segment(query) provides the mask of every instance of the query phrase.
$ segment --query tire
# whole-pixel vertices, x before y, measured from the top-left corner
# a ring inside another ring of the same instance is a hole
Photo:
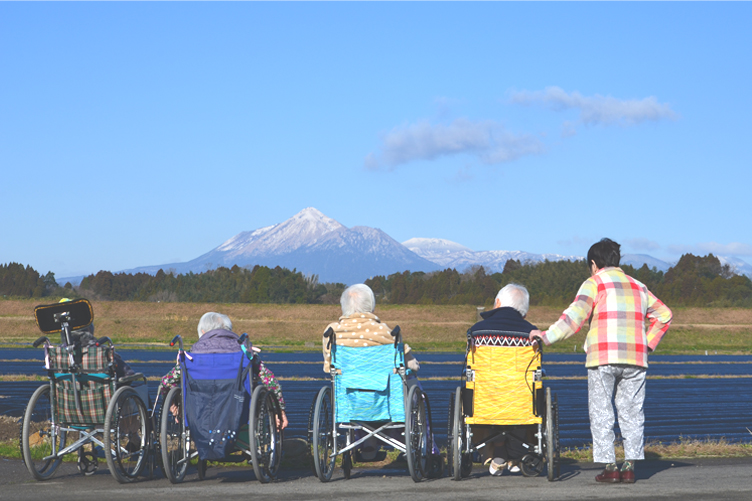
[[[455,391],[454,400],[452,407],[453,413],[451,417],[451,443],[449,444],[451,448],[451,469],[454,480],[460,480],[464,476],[463,459],[463,443],[464,421],[462,411],[462,401],[461,388],[459,386]]]
[[[281,412],[275,396],[264,387],[260,385],[254,389],[251,400],[249,418],[249,445],[251,452],[254,472],[258,480],[262,483],[267,483],[273,480],[277,472],[281,458],[282,446],[281,432],[276,424],[281,421]]]
[[[160,433],[160,440],[163,469],[166,476],[173,484],[181,482],[185,476],[188,464],[189,452],[187,448],[188,439],[183,412],[182,392],[178,386],[170,390],[165,399],[161,414]],[[173,404],[177,406],[178,410],[176,416],[170,409]]]
[[[546,405],[545,426],[545,455],[547,466],[547,477],[550,482],[559,476],[556,473],[558,460],[556,461],[557,452],[555,444],[554,426],[554,422],[556,418],[552,402],[550,387],[547,387],[545,394]]]
[[[128,483],[136,479],[148,462],[150,423],[145,404],[138,394],[133,388],[126,386],[118,389],[110,400],[105,416],[104,431],[104,444],[105,456],[109,470],[115,479],[120,483]]]
[[[520,466],[523,476],[528,477],[535,477],[540,475],[543,471],[545,465],[542,457],[536,454],[527,454],[520,460]]]
[[[342,466],[344,477],[346,480],[351,478],[351,473],[353,465],[351,451],[347,451],[349,452],[344,453],[342,457]]]
[[[312,447],[312,455],[317,476],[321,482],[326,482],[331,479],[335,464],[335,457],[330,457],[332,451],[334,446],[334,417],[332,403],[332,392],[331,387],[325,386],[319,392],[316,398],[313,423],[313,429],[311,445]]]
[[[206,476],[206,473],[208,465],[208,461],[206,460],[199,459],[197,463],[198,475],[199,480],[204,480]]]
[[[405,424],[405,441],[408,469],[414,482],[420,482],[426,478],[429,471],[429,464],[430,447],[428,435],[428,421],[423,391],[416,385],[409,389],[405,412],[406,419]]]
[[[44,480],[51,477],[61,462],[61,457],[49,458],[53,450],[53,443],[57,441],[57,452],[65,445],[66,437],[66,432],[51,426],[53,415],[52,404],[50,396],[50,385],[46,384],[35,391],[29,401],[25,410],[21,430],[21,450],[24,463],[29,471],[36,480]]]

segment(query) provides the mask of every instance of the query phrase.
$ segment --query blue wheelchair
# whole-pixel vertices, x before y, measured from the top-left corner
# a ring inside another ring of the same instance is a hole
[[[45,367],[48,371],[49,383],[39,387],[33,394],[25,410],[21,427],[20,447],[25,466],[36,480],[45,480],[51,477],[66,455],[76,452],[78,470],[86,476],[97,472],[99,458],[104,458],[113,477],[121,483],[131,482],[145,471],[151,476],[154,468],[152,418],[147,409],[148,393],[146,379],[141,373],[125,377],[117,377],[114,346],[109,338],[103,337],[85,346],[75,342],[71,334],[75,330],[87,328],[93,322],[93,310],[88,299],[79,300],[35,307],[35,318],[40,329],[44,334],[61,333],[61,345],[54,345],[46,335],[32,343],[35,348],[43,345],[45,352]]]
[[[392,331],[393,345],[358,347],[337,346],[333,329],[329,328],[324,335],[328,340],[331,356],[331,386],[322,387],[313,402],[309,419],[309,441],[311,445],[315,471],[321,482],[331,480],[337,456],[342,456],[341,463],[346,480],[350,478],[355,453],[368,440],[377,439],[388,447],[398,450],[405,454],[410,475],[416,483],[429,477],[440,476],[443,466],[443,458],[433,453],[435,449],[431,432],[429,400],[415,379],[409,380],[410,371],[406,368],[399,326]]]
[[[275,395],[257,381],[258,358],[251,347],[246,333],[239,338],[241,351],[230,353],[205,354],[189,353],[184,350],[182,339],[178,334],[169,345],[179,344],[178,358],[181,369],[180,385],[171,389],[166,395],[162,408],[160,435],[161,457],[167,478],[173,483],[182,482],[192,458],[197,460],[199,479],[204,479],[208,462],[250,462],[257,479],[263,483],[271,482],[276,475],[282,458],[282,433],[279,428],[281,409]]]

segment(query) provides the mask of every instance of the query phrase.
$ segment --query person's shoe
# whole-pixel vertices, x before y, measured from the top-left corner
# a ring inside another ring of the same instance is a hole
[[[514,462],[510,461],[507,464],[507,469],[512,473],[516,473],[520,472],[520,468],[518,464],[518,462]]]
[[[620,472],[617,468],[615,463],[611,463],[604,468],[603,472],[595,477],[596,482],[605,483],[618,483],[621,481]]]
[[[621,468],[620,475],[620,481],[623,483],[635,483],[635,479],[634,464],[632,461],[625,461]]]
[[[502,458],[493,458],[489,466],[489,473],[493,476],[501,476],[504,470],[507,465],[505,460]]]

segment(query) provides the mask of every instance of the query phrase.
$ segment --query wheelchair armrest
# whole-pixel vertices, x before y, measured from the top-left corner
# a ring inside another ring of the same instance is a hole
[[[143,373],[137,373],[132,375],[123,377],[118,379],[117,382],[118,385],[129,385],[136,381],[141,380],[145,383],[147,382],[147,378],[145,377]]]

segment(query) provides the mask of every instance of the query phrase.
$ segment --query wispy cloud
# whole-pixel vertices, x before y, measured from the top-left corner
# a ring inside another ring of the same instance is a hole
[[[659,103],[654,96],[638,99],[620,99],[603,95],[584,96],[578,92],[567,92],[557,86],[551,86],[542,91],[522,91],[512,92],[510,98],[513,103],[525,105],[543,104],[556,111],[579,110],[579,122],[589,125],[635,125],[645,121],[655,121],[667,119],[676,119],[677,115],[667,103]]]
[[[710,253],[717,255],[748,256],[752,256],[752,245],[736,242],[726,244],[722,244],[715,242],[706,242],[692,245],[672,245],[668,247],[669,252],[676,254],[683,254],[690,253],[704,255]]]
[[[661,245],[654,241],[644,238],[633,238],[624,240],[624,244],[634,250],[639,251],[649,251],[647,252],[658,250],[661,248]]]
[[[540,154],[545,151],[545,147],[536,137],[529,135],[516,135],[508,131],[499,123],[491,120],[475,121],[464,119],[457,119],[449,123],[434,123],[423,121],[394,128],[383,136],[381,141],[380,154],[370,153],[365,160],[365,167],[372,170],[383,168],[392,169],[396,166],[418,160],[434,160],[441,157],[463,154],[475,156],[484,164],[495,164],[509,162],[526,155]]]

